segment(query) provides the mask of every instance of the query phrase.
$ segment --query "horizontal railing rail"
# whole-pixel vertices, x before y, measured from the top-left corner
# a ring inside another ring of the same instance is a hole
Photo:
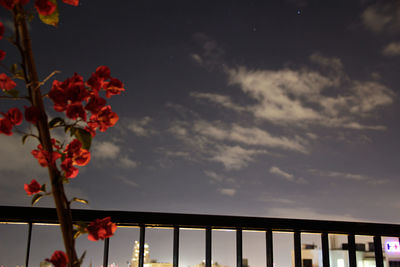
[[[301,233],[316,233],[321,234],[322,253],[323,267],[329,267],[329,249],[328,234],[343,234],[348,235],[349,267],[356,267],[356,256],[355,235],[366,235],[374,237],[374,243],[376,267],[383,267],[382,236],[400,237],[400,225],[377,223],[294,219],[230,216],[148,212],[115,211],[111,210],[107,211],[80,209],[73,209],[72,214],[73,221],[90,222],[95,219],[110,216],[113,222],[120,226],[133,226],[140,227],[139,267],[143,267],[144,261],[144,251],[145,231],[147,227],[168,227],[174,229],[173,248],[173,267],[178,267],[179,251],[179,234],[181,228],[198,228],[205,229],[206,246],[205,251],[205,267],[211,267],[211,259],[212,229],[230,229],[236,231],[236,245],[237,267],[242,267],[243,248],[242,235],[242,230],[248,230],[265,231],[267,267],[273,267],[273,238],[272,234],[274,231],[293,232],[294,242],[294,267],[302,267],[301,248]],[[58,224],[56,210],[52,208],[41,208],[6,206],[0,206],[0,223],[29,223],[26,262],[26,267],[28,266],[31,233],[33,224]],[[103,266],[107,266],[108,260],[109,241],[107,238],[104,243],[104,249]]]

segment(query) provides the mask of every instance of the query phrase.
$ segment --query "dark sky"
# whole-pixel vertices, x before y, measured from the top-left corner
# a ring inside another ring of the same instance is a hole
[[[398,223],[398,207],[400,128],[399,123],[400,1],[337,0],[333,1],[282,0],[260,1],[151,1],[82,1],[78,8],[61,4],[61,21],[58,28],[47,27],[35,19],[31,25],[34,50],[41,78],[56,70],[63,72],[55,77],[61,81],[76,72],[88,78],[98,65],[109,65],[112,75],[124,82],[127,91],[109,101],[120,117],[117,127],[96,136],[92,149],[92,160],[68,186],[70,195],[89,199],[91,209],[175,212],[383,222]],[[39,168],[29,152],[35,146],[33,142],[23,147],[16,133],[13,137],[0,136],[0,205],[29,205],[31,199],[24,194],[23,185],[34,178],[41,182],[47,182],[46,170]],[[0,47],[8,52],[5,64],[11,64],[18,60],[17,52],[3,40]],[[2,9],[0,16],[5,25],[10,22],[10,15]],[[51,206],[51,199],[42,201],[38,206]],[[0,101],[1,111],[6,110],[10,105]],[[12,35],[9,26],[5,35]],[[49,91],[49,83],[42,90]]]

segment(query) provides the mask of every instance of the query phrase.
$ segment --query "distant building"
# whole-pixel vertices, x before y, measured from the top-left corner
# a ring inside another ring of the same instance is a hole
[[[40,263],[40,267],[52,267],[51,263],[46,261],[44,261]]]
[[[149,245],[145,243],[144,246],[144,257],[143,266],[146,267],[172,267],[173,263],[167,263],[157,262],[157,260],[151,260],[150,257]],[[129,267],[138,267],[139,263],[139,257],[140,243],[137,241],[135,241],[131,259]]]
[[[230,266],[221,265],[217,262],[213,263],[212,262],[212,267],[228,267]],[[195,267],[205,267],[205,261],[203,260],[204,261],[199,264],[196,264]]]

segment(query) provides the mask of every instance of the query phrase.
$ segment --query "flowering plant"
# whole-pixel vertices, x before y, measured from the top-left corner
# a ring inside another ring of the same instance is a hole
[[[46,184],[40,184],[36,179],[32,179],[30,183],[23,185],[27,195],[32,197],[31,202],[33,206],[42,196],[52,195],[56,208],[66,252],[56,250],[48,261],[57,267],[69,266],[74,267],[82,265],[83,257],[78,258],[75,248],[75,238],[84,233],[88,233],[88,239],[94,241],[111,237],[117,228],[116,224],[111,222],[111,217],[97,219],[89,224],[79,223],[73,223],[70,206],[73,201],[87,203],[85,199],[75,198],[68,200],[64,191],[64,185],[77,176],[79,172],[78,167],[87,165],[90,161],[91,156],[90,151],[91,142],[97,131],[103,132],[115,125],[118,120],[118,116],[107,103],[106,98],[119,94],[125,90],[122,82],[111,76],[110,69],[106,66],[99,66],[86,81],[77,73],[63,81],[54,80],[48,93],[42,95],[41,88],[59,72],[54,72],[42,81],[39,80],[27,24],[30,17],[24,6],[29,4],[30,0],[0,0],[0,5],[12,13],[14,23],[15,33],[9,40],[17,47],[21,57],[21,65],[13,64],[8,73],[0,73],[0,99],[15,100],[25,100],[29,101],[29,106],[24,106],[24,115],[18,106],[11,108],[6,112],[0,112],[0,134],[11,135],[15,132],[15,127],[21,125],[25,119],[29,126],[36,129],[35,133],[24,134],[22,138],[23,144],[29,136],[37,139],[38,145],[31,153],[37,160],[40,166],[48,169],[51,186],[51,190],[47,191]],[[56,26],[59,21],[59,9],[57,0],[34,0],[34,6],[40,20],[45,24]],[[72,141],[66,144],[52,137],[52,130],[57,128],[64,128],[65,133],[73,137]],[[44,102],[47,98],[51,100],[53,109],[63,115],[49,120]],[[66,4],[78,6],[80,0],[61,0]],[[4,25],[0,21],[0,40],[3,39],[5,31]],[[4,59],[7,55],[5,51],[0,50],[0,60]],[[17,89],[27,87],[27,92]],[[25,92],[27,96],[20,96]]]

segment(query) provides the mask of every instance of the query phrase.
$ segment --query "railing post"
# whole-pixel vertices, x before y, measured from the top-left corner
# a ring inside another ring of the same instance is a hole
[[[143,267],[144,261],[144,257],[145,239],[145,227],[146,226],[142,225],[140,227],[140,233],[139,250],[139,260],[138,267]]]
[[[356,262],[356,251],[355,238],[354,234],[349,234],[348,237],[348,249],[349,263],[349,267],[357,267]]]
[[[294,234],[294,257],[295,267],[302,267],[301,248],[301,233],[297,231]]]
[[[104,245],[103,262],[103,267],[107,267],[108,266],[108,262],[109,246],[109,238],[105,238],[104,241]]]
[[[212,232],[211,227],[207,227],[206,230],[206,250],[205,252],[206,256],[205,267],[212,267],[212,261],[211,263],[212,258],[210,257],[212,257],[211,253],[212,249],[211,244],[212,246]]]
[[[266,255],[267,267],[273,267],[273,235],[272,230],[268,230],[267,232],[266,230]]]
[[[242,233],[242,229],[239,229],[239,227],[236,231],[236,248],[237,264],[236,266],[238,267],[242,267],[243,259],[243,252],[242,254],[243,248]]]
[[[178,226],[177,226],[175,227],[174,228],[173,248],[173,267],[178,267],[179,261],[179,231],[180,231]]]
[[[374,243],[375,255],[376,267],[383,267],[383,258],[382,245],[381,236],[374,236]]]
[[[329,246],[328,233],[322,233],[321,236],[322,251],[323,261],[323,267],[330,267],[329,254]]]
[[[29,265],[30,248],[31,241],[32,229],[32,224],[33,223],[29,222],[28,227],[28,235],[27,246],[26,253],[25,266],[28,267]]]

